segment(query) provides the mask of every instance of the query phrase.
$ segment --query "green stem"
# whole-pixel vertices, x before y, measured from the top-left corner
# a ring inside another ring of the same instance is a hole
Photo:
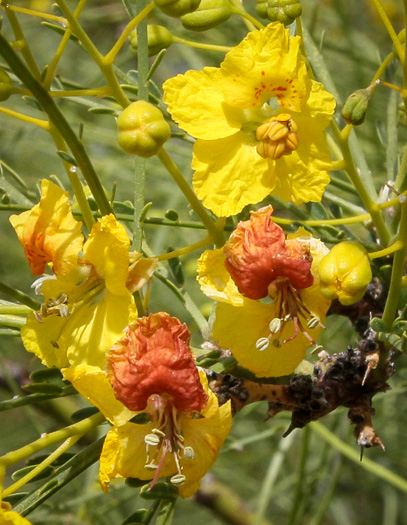
[[[185,179],[180,171],[166,152],[163,147],[158,154],[158,157],[181,190],[189,202],[192,208],[199,217],[206,228],[214,243],[218,247],[222,247],[225,241],[223,231],[220,231],[203,206]]]
[[[390,235],[379,209],[376,204],[372,199],[369,192],[367,191],[365,183],[362,182],[353,160],[349,145],[347,134],[342,135],[339,130],[336,124],[332,120],[331,128],[340,146],[346,165],[346,172],[350,180],[354,186],[364,206],[369,213],[376,228],[380,241],[383,246],[388,246]]]
[[[41,73],[37,65],[29,47],[26,40],[23,32],[20,25],[15,13],[11,10],[7,9],[7,5],[2,4],[3,9],[5,9],[6,15],[8,19],[13,30],[15,36],[18,41],[22,43],[21,49],[21,53],[28,67],[33,75],[34,76],[39,79],[41,75]]]
[[[393,52],[386,57],[385,58],[379,67],[374,76],[371,82],[371,84],[372,84],[381,77],[395,56]]]
[[[139,157],[135,157],[135,168],[134,177],[135,179],[133,203],[134,207],[133,236],[132,246],[135,251],[141,252],[142,247],[143,229],[143,225],[140,220],[144,208],[145,200],[146,169],[146,159]]]
[[[103,60],[105,64],[112,64],[116,56],[119,51],[127,41],[128,37],[133,30],[133,29],[137,27],[138,43],[138,48],[145,45],[147,52],[147,61],[143,58],[140,64],[140,57],[138,54],[138,73],[140,74],[140,70],[146,68],[146,77],[148,72],[148,53],[147,28],[147,16],[155,6],[154,2],[151,2],[145,7],[146,0],[139,1],[140,7],[138,7],[139,12],[137,16],[130,21],[109,53],[106,54]],[[145,33],[140,42],[139,27],[145,25]],[[139,85],[140,83],[140,76],[139,77]],[[147,100],[145,97],[143,100]]]
[[[401,214],[398,235],[398,242],[400,246],[399,250],[395,252],[393,261],[391,279],[387,298],[382,318],[386,325],[389,332],[392,324],[398,308],[398,304],[401,290],[401,284],[404,273],[407,251],[407,202],[401,208]],[[386,355],[381,355],[381,361],[388,357]]]
[[[376,8],[383,23],[386,28],[389,35],[392,40],[395,47],[396,48],[401,60],[404,60],[404,50],[400,41],[380,1],[381,0],[372,0]],[[403,0],[405,7],[406,5],[406,0]]]
[[[403,151],[402,161],[401,161],[400,165],[394,185],[396,190],[402,193],[407,189],[407,144],[406,144]]]
[[[6,497],[11,494],[15,492],[32,480],[35,476],[39,474],[47,467],[70,448],[81,438],[81,434],[69,437],[65,442],[61,444],[58,448],[45,459],[40,463],[33,469],[15,483],[4,490],[3,497]]]
[[[47,69],[46,74],[44,78],[43,84],[46,89],[49,89],[57,66],[64,51],[69,41],[72,34],[72,30],[68,26],[57,49]],[[73,17],[78,18],[79,17],[88,0],[80,0],[74,12]]]
[[[41,451],[54,444],[74,436],[81,436],[96,426],[102,423],[105,419],[101,412],[88,418],[84,419],[79,422],[52,433],[47,434],[35,441],[19,449],[10,452],[0,457],[0,486],[2,484],[6,468],[17,463],[38,452]]]
[[[295,438],[293,433],[283,440],[281,440],[276,451],[275,451],[269,464],[268,470],[264,479],[259,496],[255,519],[253,525],[260,525],[262,524],[266,514],[267,507],[274,491],[276,479],[281,471],[281,467],[288,450],[293,443]]]
[[[309,424],[313,432],[316,432],[319,436],[330,444],[334,448],[357,465],[385,481],[389,483],[403,492],[407,494],[407,481],[379,464],[365,457],[360,462],[360,452],[345,443],[322,424],[318,422],[313,422]]]
[[[85,225],[90,233],[92,227],[95,222],[93,215],[80,180],[78,174],[76,166],[71,165],[68,161],[62,160],[67,175],[79,206]],[[68,152],[65,143],[57,129],[51,123],[49,131],[53,139],[58,150]]]
[[[405,38],[404,49],[402,54],[395,43],[396,47],[399,53],[400,60],[402,60],[403,72],[403,92],[402,96],[403,96],[405,110],[407,110],[407,40]],[[404,11],[405,21],[405,28],[407,23],[407,0],[403,0]],[[397,41],[401,44],[397,37]]]
[[[202,43],[197,42],[184,39],[173,35],[173,42],[185,45],[196,48],[213,51],[227,52],[231,50],[232,48],[228,46],[224,46],[212,44]]]
[[[25,305],[34,310],[38,310],[42,305],[23,292],[12,287],[0,281],[0,291],[18,302]]]
[[[104,192],[103,188],[91,162],[82,143],[75,134],[62,113],[50,95],[43,87],[33,76],[17,55],[3,35],[0,33],[0,53],[17,76],[35,96],[53,124],[57,129],[69,147],[73,155],[76,160],[103,216],[114,212]]]
[[[98,66],[112,90],[112,94],[123,108],[128,106],[130,102],[127,96],[122,89],[113,70],[113,64],[106,60],[98,50],[81,26],[69,8],[64,0],[56,0],[57,4],[68,22],[72,31]]]
[[[306,470],[306,465],[308,457],[310,457],[309,445],[310,441],[310,429],[306,426],[303,431],[302,438],[302,443],[300,455],[300,460],[295,490],[291,509],[287,524],[289,525],[293,525],[300,522],[298,519],[298,513],[300,509],[304,494]]]
[[[138,14],[134,20],[137,20],[137,28],[138,46],[137,50],[138,66],[138,99],[148,101],[148,96],[147,77],[149,68],[148,51],[147,24],[147,20],[145,16],[145,12],[151,10],[154,3],[149,4],[149,10],[145,9],[146,0],[141,0],[137,6]],[[139,157],[135,157],[135,177],[134,200],[133,247],[136,251],[141,252],[142,246],[143,226],[140,220],[144,208],[145,200],[146,170],[146,159]]]

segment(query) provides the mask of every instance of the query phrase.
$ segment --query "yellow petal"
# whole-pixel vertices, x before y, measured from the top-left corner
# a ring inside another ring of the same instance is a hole
[[[69,364],[87,364],[104,367],[106,353],[117,339],[123,335],[123,329],[137,318],[137,312],[132,295],[127,291],[126,296],[117,296],[104,289],[103,281],[94,281],[84,278],[89,267],[78,267],[68,275],[43,282],[42,289],[46,304],[50,299],[58,297],[61,293],[67,295],[69,312],[68,317],[62,317],[56,313],[52,313],[47,316],[41,316],[43,321],[39,321],[36,315],[31,314],[22,330],[23,342],[27,350],[37,355],[45,365],[60,368]],[[93,283],[94,289],[90,288]]]
[[[324,131],[331,121],[335,107],[334,97],[323,88],[322,84],[312,81],[311,91],[306,105],[300,113],[290,113],[297,124],[298,148],[289,155],[284,156],[277,161],[275,170],[276,176],[276,185],[272,193],[287,202],[293,202],[298,205],[307,202],[320,202],[326,187],[330,180],[328,173],[331,167],[331,157],[326,142]]]
[[[98,275],[104,278],[106,288],[115,295],[127,295],[128,293],[126,286],[129,264],[129,251],[130,241],[123,225],[120,224],[113,215],[103,216],[93,227],[89,237],[84,246],[84,253],[86,260],[93,264],[97,271]]]
[[[242,108],[249,108],[262,105],[272,97],[276,97],[281,106],[298,111],[305,103],[308,96],[310,85],[305,66],[301,61],[300,48],[300,38],[289,36],[289,32],[282,24],[275,22],[260,30],[250,32],[242,42],[227,53],[224,61],[221,65],[223,79],[222,88],[227,103]]]
[[[195,171],[193,179],[194,190],[205,206],[219,217],[233,215],[241,211],[246,205],[260,202],[272,191],[275,185],[275,175],[268,162],[257,154],[255,147],[255,142],[251,142],[250,137],[241,131],[230,137],[214,141],[198,140],[194,147],[194,155],[192,166]]]
[[[67,323],[67,319],[57,316],[47,317],[40,323],[34,314],[30,314],[21,330],[21,335],[24,346],[28,352],[35,354],[45,366],[61,368],[68,365],[66,349],[60,348],[59,343],[60,336]]]
[[[31,525],[31,522],[26,519],[20,515],[18,513],[11,510],[0,509],[0,524],[3,525]]]
[[[198,419],[183,419],[182,424],[183,435],[185,440],[185,444],[192,447],[196,456],[192,459],[183,459],[182,463],[183,469],[183,473],[186,477],[186,482],[178,488],[181,496],[185,498],[189,497],[198,490],[202,478],[211,467],[215,461],[224,442],[230,431],[232,423],[232,419],[230,401],[229,401],[216,410],[216,415],[210,418],[206,417]],[[211,395],[216,397],[212,392]]]
[[[124,296],[116,296],[105,290],[104,295],[96,304],[84,305],[71,315],[60,339],[61,347],[66,349],[70,364],[90,364],[104,368],[105,354],[122,335],[125,327],[136,319],[137,313],[133,298],[129,292]]]
[[[82,248],[83,238],[81,231],[81,223],[75,220],[71,212],[71,208],[68,200],[69,194],[50,181],[43,179],[41,187],[41,201],[31,209],[19,215],[10,215],[10,221],[16,232],[19,239],[23,246],[31,269],[34,275],[39,275],[44,272],[46,264],[51,263],[56,275],[66,275],[77,263],[78,254]]]
[[[179,75],[166,81],[163,85],[164,95],[164,101],[168,106],[168,110],[175,122],[192,136],[198,138],[212,140],[229,136],[241,128],[242,114],[240,110],[228,107],[223,100],[221,76],[219,68],[207,67],[200,71],[189,70],[183,75]]]
[[[321,162],[321,159],[308,157],[308,161],[305,162],[300,159],[297,152],[294,152],[289,156],[279,159],[276,166],[276,184],[272,193],[286,202],[292,202],[297,205],[307,202],[321,202],[326,187],[330,181],[328,170],[331,164]]]
[[[62,371],[64,378],[72,383],[76,390],[91,403],[98,408],[111,423],[117,425],[122,425],[128,422],[136,413],[131,411],[127,408],[115,397],[114,392],[108,379],[105,372],[98,367],[86,365],[80,365],[67,368]]]
[[[234,307],[225,303],[219,303],[216,308],[216,318],[213,330],[213,339],[226,349],[230,349],[239,363],[259,377],[276,377],[291,374],[300,362],[304,359],[307,349],[310,345],[310,341],[300,332],[294,340],[284,343],[278,348],[271,344],[262,352],[255,347],[257,339],[269,336],[269,322],[278,315],[275,304],[266,304],[246,299],[243,307]],[[307,288],[302,295],[304,302],[316,316],[323,318],[324,314],[320,310],[320,305],[315,302],[311,293],[311,304]],[[283,340],[293,336],[294,331],[292,323],[288,322],[278,337]],[[316,340],[319,333],[319,327],[307,330],[310,335]],[[320,292],[317,299],[321,297]]]
[[[113,427],[107,434],[103,446],[100,458],[99,480],[103,491],[106,493],[108,492],[111,479],[123,477],[116,471],[116,461],[118,453],[119,439],[117,429]]]
[[[198,269],[198,281],[201,287],[202,292],[208,297],[220,301],[225,301],[237,306],[243,305],[244,299],[240,293],[225,266],[225,256],[221,248],[216,250],[208,250],[203,253],[197,261]]]

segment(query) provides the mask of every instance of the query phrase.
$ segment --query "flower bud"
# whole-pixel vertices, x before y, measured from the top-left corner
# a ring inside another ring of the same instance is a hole
[[[148,55],[153,56],[157,54],[162,50],[168,48],[173,42],[173,36],[170,31],[166,28],[162,26],[158,25],[148,25],[147,29],[148,45]],[[138,42],[137,34],[137,30],[135,30],[130,34],[130,39],[131,51],[135,54],[137,54]]]
[[[150,157],[158,153],[164,143],[169,139],[171,134],[169,125],[165,120],[160,110],[155,106],[145,101],[140,100],[130,104],[120,115],[117,120],[118,130],[119,128],[118,139],[120,147],[127,153],[137,155],[145,158]]]
[[[350,305],[360,300],[363,296],[372,277],[370,262],[366,249],[358,243],[351,241],[344,241],[334,246],[330,252],[321,261],[318,269],[320,280],[320,290],[323,295],[330,300],[339,299],[340,303],[344,305]]]
[[[197,9],[200,4],[200,0],[154,0],[156,6],[160,8],[166,15],[177,18],[192,12]]]
[[[351,94],[347,99],[342,109],[341,113],[346,122],[356,126],[362,124],[364,121],[370,97],[371,92],[368,88],[358,90]]]
[[[258,15],[263,18],[267,18],[271,21],[278,21],[287,26],[294,22],[294,20],[302,15],[302,6],[298,0],[257,0],[256,10]]]
[[[233,13],[232,6],[229,0],[201,0],[199,7],[193,12],[185,15],[181,17],[181,22],[186,29],[196,31],[204,31],[212,28],[226,21]]]
[[[13,84],[9,76],[4,69],[0,68],[0,102],[8,99],[12,93]]]

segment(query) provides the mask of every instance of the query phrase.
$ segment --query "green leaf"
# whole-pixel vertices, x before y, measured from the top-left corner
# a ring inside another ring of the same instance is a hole
[[[105,106],[96,106],[98,107],[93,107],[88,109],[88,112],[98,114],[115,115],[117,114],[117,110],[116,109]]]
[[[73,156],[68,153],[64,151],[58,150],[57,153],[63,160],[75,166],[79,166],[78,165],[76,161]]]
[[[26,475],[30,473],[37,465],[33,465],[31,466],[27,466],[16,471],[12,473],[11,477],[14,482],[18,481]],[[50,466],[47,466],[39,473],[33,478],[28,482],[34,482],[48,477],[54,473],[54,468]]]
[[[374,331],[379,332],[386,332],[387,328],[386,323],[380,318],[374,317],[376,318],[372,318],[369,324],[369,325]]]
[[[156,525],[171,525],[173,520],[174,513],[176,500],[175,499],[167,501],[162,501],[160,506],[158,515],[156,521]]]
[[[34,383],[40,383],[47,382],[59,385],[64,386],[63,378],[61,373],[58,368],[53,367],[53,368],[40,369],[35,371],[30,374],[30,380]]]
[[[9,182],[3,177],[0,177],[0,189],[7,194],[10,198],[11,202],[23,207],[30,208],[33,206],[33,202],[30,200],[22,193],[18,190]]]
[[[180,286],[183,286],[185,281],[183,271],[182,265],[180,260],[178,257],[174,257],[170,259],[168,259],[168,263],[172,274],[177,282]],[[167,253],[174,251],[174,249],[170,247],[167,249]]]
[[[99,459],[105,437],[103,437],[77,454],[62,466],[55,470],[55,477],[22,500],[12,509],[23,516],[31,512],[55,493]]]
[[[140,491],[140,497],[147,500],[160,499],[176,499],[178,496],[178,489],[170,483],[164,482],[158,482],[150,491],[149,484],[142,487]]]
[[[63,26],[44,21],[40,24],[49,29],[50,29],[60,35],[64,35],[67,29],[63,27]],[[70,38],[75,43],[80,46],[81,45],[79,40],[78,39],[75,35],[71,33]]]
[[[19,493],[15,493],[11,494],[10,495],[2,498],[13,506],[16,504],[28,495],[29,495],[29,492],[23,492]]]
[[[48,394],[59,394],[63,391],[62,387],[55,384],[44,382],[46,383],[33,383],[26,385],[23,386],[23,389],[33,393]]]
[[[137,478],[126,478],[125,480],[125,484],[130,487],[135,488],[139,488],[144,486],[145,484],[145,480],[141,480]]]
[[[51,464],[51,465],[55,467],[63,465],[66,462],[71,459],[74,455],[73,453],[65,452],[56,458]],[[37,455],[28,459],[26,462],[27,467],[28,466],[37,465],[39,464],[49,457],[49,454],[40,454],[42,455]]]
[[[91,406],[92,407],[87,407],[79,410],[73,413],[71,416],[72,421],[75,423],[87,418],[99,412],[99,409],[95,407]]]
[[[150,510],[146,509],[139,509],[135,512],[124,521],[123,520],[122,525],[134,525],[143,524],[148,516]]]

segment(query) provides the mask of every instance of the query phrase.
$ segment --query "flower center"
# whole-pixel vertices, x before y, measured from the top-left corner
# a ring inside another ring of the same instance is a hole
[[[186,477],[182,473],[182,469],[180,462],[182,458],[190,459],[194,459],[194,450],[190,447],[184,445],[184,440],[180,423],[179,411],[174,407],[172,397],[166,394],[154,394],[148,399],[147,412],[151,420],[155,426],[150,434],[147,434],[144,439],[146,446],[146,461],[145,468],[149,470],[156,470],[155,475],[149,487],[151,490],[160,476],[160,471],[168,453],[172,454],[177,470],[177,474],[173,475],[170,480],[173,485],[181,485],[186,481]]]
[[[264,159],[268,158],[277,160],[283,156],[288,154],[297,149],[298,145],[297,125],[289,114],[283,113],[271,118],[272,119],[267,122],[259,126],[256,131],[256,137],[259,142],[256,147],[257,153]]]
[[[268,291],[270,297],[276,301],[277,306],[278,316],[270,321],[269,328],[270,332],[268,337],[264,337],[257,340],[256,345],[258,350],[263,351],[269,347],[271,341],[274,346],[280,347],[282,343],[286,343],[296,338],[300,330],[311,344],[317,344],[306,330],[306,328],[312,329],[318,326],[324,327],[318,317],[314,316],[304,303],[298,290],[293,287],[288,278],[284,277],[277,277],[269,286]],[[284,328],[287,322],[292,322],[294,327],[294,334],[290,337],[282,341],[279,335]],[[304,328],[303,322],[307,325]]]

